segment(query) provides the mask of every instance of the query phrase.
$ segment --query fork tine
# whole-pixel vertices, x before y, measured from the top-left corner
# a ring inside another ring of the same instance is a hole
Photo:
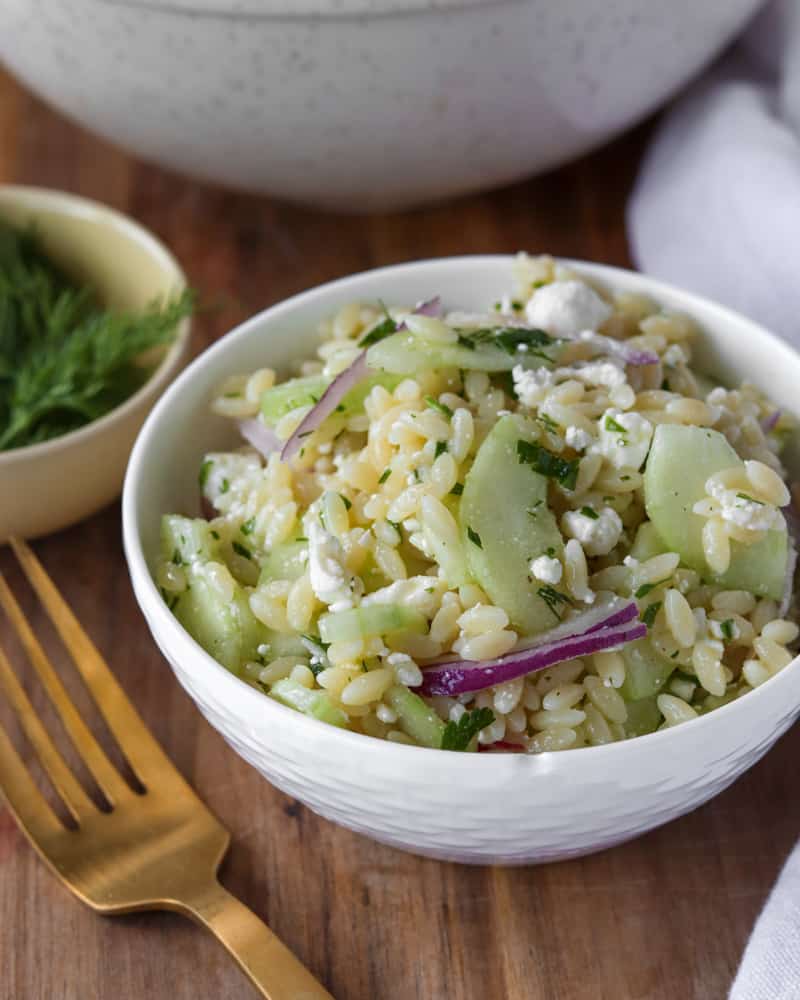
[[[0,796],[4,797],[21,828],[40,851],[46,851],[49,841],[65,832],[65,828],[53,812],[36,785],[14,747],[3,726],[0,724]]]
[[[91,813],[96,812],[96,808],[65,762],[48,735],[18,679],[4,651],[0,647],[0,685],[5,691],[9,701],[16,713],[26,735],[53,785],[78,824]]]
[[[108,800],[112,805],[130,789],[112,764],[79,713],[36,637],[1,572],[0,574],[0,603],[24,647],[29,659],[58,714],[71,741]]]
[[[30,548],[24,541],[12,537],[10,544],[23,570],[70,654],[97,707],[138,778],[146,786],[151,779],[161,784],[180,782],[183,789],[188,787],[152,735],[123,691],[117,680]]]

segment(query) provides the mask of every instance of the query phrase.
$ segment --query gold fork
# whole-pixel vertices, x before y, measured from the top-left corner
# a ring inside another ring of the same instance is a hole
[[[77,667],[98,708],[145,791],[134,791],[107,757],[80,715],[0,573],[0,603],[18,636],[69,737],[109,803],[111,811],[103,812],[93,803],[52,742],[0,647],[0,686],[16,712],[23,731],[77,827],[69,830],[45,801],[1,725],[0,730],[0,787],[15,818],[40,856],[74,895],[99,913],[113,915],[151,909],[171,910],[195,920],[216,936],[267,1000],[333,1000],[326,990],[253,912],[223,888],[215,874],[231,840],[228,832],[193,792],[156,742],[91,641],[26,543],[11,539],[13,551]]]

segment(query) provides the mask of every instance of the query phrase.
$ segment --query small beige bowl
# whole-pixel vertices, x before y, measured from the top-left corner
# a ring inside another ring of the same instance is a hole
[[[180,323],[175,338],[147,383],[119,407],[83,428],[39,444],[0,452],[0,543],[12,535],[33,538],[64,528],[94,513],[119,496],[129,454],[136,436],[152,405],[186,362],[189,346],[190,320]],[[173,296],[186,286],[185,276],[173,256],[151,233],[120,213],[96,202],[57,191],[22,186],[0,186],[0,220],[23,226],[33,224],[39,233],[46,252],[70,275],[93,286],[107,306],[132,311],[141,309],[156,299]]]

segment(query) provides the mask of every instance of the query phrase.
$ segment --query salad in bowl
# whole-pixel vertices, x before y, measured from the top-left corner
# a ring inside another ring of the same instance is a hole
[[[508,293],[478,311],[436,295],[417,303],[375,298],[342,304],[320,324],[317,349],[284,378],[267,364],[225,376],[207,401],[220,423],[229,422],[237,444],[206,449],[196,468],[203,517],[164,511],[154,579],[169,610],[207,653],[261,695],[323,723],[382,740],[443,750],[534,754],[610,744],[688,723],[746,695],[789,665],[798,635],[792,593],[795,558],[790,488],[781,453],[795,426],[793,418],[749,382],[718,381],[694,357],[699,335],[692,317],[638,291],[616,289],[549,257],[519,254],[508,274]]]

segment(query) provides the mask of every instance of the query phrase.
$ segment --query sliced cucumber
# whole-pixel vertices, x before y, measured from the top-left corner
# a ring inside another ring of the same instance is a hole
[[[702,534],[705,519],[693,513],[693,505],[705,496],[705,482],[712,475],[726,468],[744,464],[723,435],[707,428],[664,424],[656,428],[646,467],[644,481],[646,510],[659,535],[670,550],[678,552],[686,565],[698,571],[706,579],[731,589],[741,589],[780,600],[782,596],[788,556],[787,531],[769,531],[762,540],[748,546],[732,541],[730,566],[724,574],[716,575],[709,568],[703,555]]]
[[[469,332],[462,338],[462,342],[449,344],[429,341],[407,332],[398,332],[368,348],[367,361],[371,368],[401,375],[406,375],[431,369],[451,368],[492,372],[509,372],[518,364],[528,367],[550,366],[554,363],[540,351],[523,350],[510,352],[502,347],[483,341],[470,344]],[[561,343],[552,353],[558,353]]]
[[[390,604],[374,604],[325,614],[320,617],[318,624],[320,637],[326,643],[352,640],[402,631],[427,632],[427,620],[420,612],[403,606]]]
[[[636,702],[642,699],[654,697],[664,686],[677,667],[676,663],[658,653],[647,638],[628,643],[620,652],[625,660],[626,678],[619,692],[627,702]]]
[[[627,718],[624,724],[625,733],[629,737],[641,736],[653,732],[658,729],[662,721],[662,717],[655,696],[627,702]]]
[[[539,594],[542,583],[531,576],[529,562],[545,553],[559,559],[563,553],[563,541],[554,516],[547,506],[547,479],[526,463],[520,462],[517,450],[518,441],[535,440],[536,430],[530,421],[511,415],[501,418],[484,441],[465,480],[459,514],[470,571],[494,603],[504,609],[515,626],[526,634],[534,634],[553,626],[558,608],[544,600]]]
[[[261,413],[265,422],[273,427],[286,414],[300,407],[315,405],[319,401],[332,379],[322,375],[314,375],[289,380],[264,392],[261,399]],[[349,415],[361,411],[366,397],[375,385],[379,384],[390,391],[399,384],[400,378],[390,374],[379,373],[371,376],[360,383],[344,396],[340,403],[338,412]]]
[[[290,678],[285,678],[276,682],[269,691],[269,696],[295,710],[326,723],[337,727],[346,728],[348,724],[347,716],[343,711],[333,704],[327,692],[307,688]]]
[[[259,584],[275,580],[297,580],[305,571],[307,567],[308,551],[308,543],[303,541],[291,541],[277,546],[262,559]]]
[[[668,551],[667,547],[659,535],[653,522],[647,521],[639,526],[630,553],[632,557],[640,561],[645,561],[650,558]]]
[[[384,697],[385,702],[397,713],[399,728],[419,744],[437,749],[441,747],[445,724],[431,707],[419,696],[402,685],[395,685],[388,689]]]

